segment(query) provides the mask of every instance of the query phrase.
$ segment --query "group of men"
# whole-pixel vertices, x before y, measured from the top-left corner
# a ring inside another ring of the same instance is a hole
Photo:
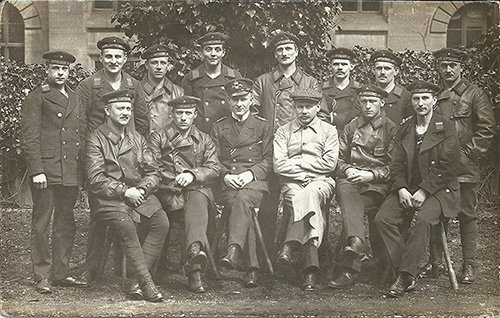
[[[397,297],[414,288],[421,271],[418,266],[429,243],[433,229],[441,220],[459,216],[464,260],[461,282],[473,283],[477,240],[476,192],[479,175],[478,157],[488,149],[494,134],[494,119],[491,105],[485,93],[462,77],[463,52],[453,49],[443,49],[434,53],[441,78],[441,87],[422,81],[416,81],[406,89],[395,82],[402,61],[389,50],[376,51],[371,58],[376,84],[360,85],[350,77],[357,56],[347,48],[336,48],[328,55],[333,71],[332,79],[322,84],[299,68],[295,61],[299,53],[298,38],[287,32],[278,33],[268,42],[278,64],[274,69],[252,81],[222,63],[227,35],[213,31],[198,39],[203,63],[185,76],[180,87],[166,77],[169,64],[168,48],[160,43],[143,52],[147,73],[140,83],[122,70],[130,48],[123,39],[108,36],[98,42],[103,69],[81,82],[74,93],[66,83],[74,56],[66,52],[54,51],[44,54],[48,69],[47,81],[27,96],[22,109],[22,145],[30,177],[33,198],[32,233],[32,259],[36,290],[49,294],[54,286],[85,287],[97,275],[106,227],[111,229],[125,254],[130,276],[127,293],[130,298],[161,302],[163,297],[152,278],[158,263],[165,262],[162,252],[172,219],[181,218],[184,224],[183,251],[184,270],[190,290],[197,293],[205,292],[202,276],[210,259],[211,228],[217,213],[216,203],[223,206],[227,217],[227,251],[219,263],[230,269],[246,269],[244,286],[258,286],[262,258],[258,251],[259,244],[271,251],[278,249],[276,262],[284,272],[301,265],[303,290],[314,291],[319,265],[318,249],[325,239],[330,202],[334,195],[342,210],[343,226],[340,249],[335,258],[338,270],[327,285],[332,288],[347,288],[358,281],[366,248],[363,216],[368,213],[370,246],[380,268],[393,274],[388,294]],[[75,231],[73,212],[79,185],[88,190],[90,210],[86,271],[83,277],[72,276],[69,266]],[[277,214],[281,205],[286,227],[280,246],[273,247]],[[52,212],[54,216],[51,260],[48,235]]]

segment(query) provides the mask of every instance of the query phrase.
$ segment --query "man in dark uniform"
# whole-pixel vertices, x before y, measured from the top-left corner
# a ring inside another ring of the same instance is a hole
[[[154,302],[161,301],[163,297],[152,280],[150,271],[161,251],[169,226],[168,219],[157,198],[152,194],[157,188],[159,181],[159,173],[144,137],[133,129],[127,126],[132,116],[132,93],[127,90],[119,90],[114,92],[110,92],[102,96],[102,100],[105,106],[106,121],[97,128],[91,132],[87,140],[86,164],[87,168],[89,195],[89,202],[92,207],[91,218],[95,223],[110,227],[118,236],[133,278],[130,285],[129,296]],[[142,249],[135,227],[135,222],[150,228],[143,242]]]
[[[367,211],[370,227],[370,239],[374,255],[378,258],[384,257],[380,247],[381,241],[376,230],[371,225],[380,205],[387,195],[390,187],[389,182],[390,173],[389,169],[391,146],[392,139],[397,126],[381,111],[388,93],[374,85],[363,85],[358,91],[362,114],[346,125],[339,138],[339,159],[336,173],[338,177],[337,182],[336,197],[342,212],[344,234],[348,244],[343,248],[340,260],[341,273],[327,285],[332,288],[344,288],[349,287],[356,283],[361,269],[361,261],[364,244],[364,215]]]
[[[225,207],[230,209],[228,224],[228,247],[227,254],[222,260],[223,264],[230,268],[240,268],[242,261],[242,250],[246,247],[248,258],[248,269],[245,281],[245,287],[257,287],[259,266],[256,250],[257,241],[252,218],[253,208],[259,208],[262,198],[268,191],[267,178],[272,169],[272,144],[273,134],[272,129],[266,119],[250,113],[250,108],[253,102],[252,88],[253,81],[243,78],[234,80],[226,84],[225,89],[228,94],[232,112],[230,116],[221,117],[214,125],[211,135],[216,145],[218,156],[221,163],[221,169],[222,189],[220,195],[220,201]]]
[[[399,125],[403,119],[413,115],[413,111],[410,100],[411,96],[407,89],[396,83],[396,77],[399,73],[399,68],[401,64],[402,60],[389,50],[380,50],[373,53],[370,60],[373,65],[373,72],[375,76],[376,84],[383,89],[389,94],[385,101],[383,109],[387,117],[397,125]]]
[[[31,254],[36,290],[42,293],[51,293],[51,287],[48,281],[49,275],[52,268],[52,285],[57,286],[86,287],[88,283],[76,279],[70,275],[69,263],[71,256],[75,231],[73,208],[77,198],[78,186],[81,182],[81,173],[79,165],[79,154],[84,137],[80,133],[85,120],[77,103],[77,96],[66,84],[69,74],[69,65],[75,61],[75,57],[67,52],[53,51],[43,55],[47,65],[47,78],[43,84],[28,95],[23,103],[21,127],[21,145],[27,166],[33,202],[31,237]],[[51,267],[49,240],[49,225],[54,210],[54,216],[52,233],[53,263]]]
[[[201,278],[201,272],[205,270],[207,259],[206,251],[209,243],[207,237],[207,230],[210,219],[215,215],[215,201],[213,193],[209,186],[218,177],[220,170],[215,145],[211,138],[193,125],[197,114],[196,108],[201,100],[192,96],[185,96],[168,101],[168,105],[173,108],[173,121],[165,127],[162,131],[153,133],[150,137],[150,146],[155,158],[159,163],[162,178],[158,194],[163,206],[169,214],[177,210],[181,210],[184,218],[185,236],[185,245],[187,249],[187,258],[184,269],[187,276],[189,288],[192,292],[199,293],[205,292]]]
[[[416,81],[410,87],[415,115],[399,126],[394,139],[391,166],[390,165],[392,184],[391,193],[385,200],[375,218],[375,224],[381,235],[391,265],[398,275],[396,280],[389,289],[388,296],[398,297],[415,288],[419,262],[424,255],[429,241],[431,226],[437,225],[441,218],[451,218],[457,216],[460,199],[459,183],[456,176],[457,160],[459,153],[458,140],[454,124],[433,110],[437,101],[436,93],[439,88],[429,82]],[[406,240],[402,234],[400,226],[414,218]]]
[[[321,244],[327,220],[324,207],[332,197],[335,183],[330,176],[335,170],[339,153],[337,131],[334,126],[319,119],[317,115],[320,109],[321,93],[315,90],[296,90],[291,94],[296,114],[296,119],[286,125],[279,127],[275,134],[273,161],[274,171],[279,175],[282,186],[281,193],[283,200],[284,213],[290,214],[284,246],[277,257],[283,268],[288,268],[295,262],[294,257],[295,251],[301,249],[304,255],[302,288],[306,291],[313,291],[317,273],[319,269],[318,248]]]
[[[165,127],[172,120],[171,107],[167,105],[168,101],[183,96],[184,90],[179,86],[170,81],[166,76],[169,64],[168,47],[162,43],[149,48],[142,54],[142,58],[146,60],[145,64],[147,73],[140,83],[137,92],[137,97],[138,101],[136,110],[134,108],[135,124],[136,130],[147,138],[152,132],[159,131]]]
[[[480,174],[478,158],[487,151],[491,144],[495,133],[495,118],[489,98],[480,88],[470,82],[462,76],[462,64],[467,56],[461,50],[445,48],[434,53],[441,80],[437,112],[441,113],[445,118],[450,119],[455,123],[459,141],[459,162],[457,173],[460,184],[461,202],[458,218],[460,222],[460,228],[463,258],[462,274],[458,281],[467,284],[472,283],[475,279],[474,265],[476,257],[477,247],[478,229],[476,209],[478,185]]]
[[[225,115],[230,114],[227,95],[224,90],[224,85],[230,80],[241,77],[241,75],[237,70],[230,68],[221,62],[226,53],[225,43],[228,37],[225,34],[218,32],[210,32],[195,41],[201,48],[201,52],[203,63],[198,67],[188,73],[184,78],[181,85],[183,87],[185,95],[195,96],[202,100],[198,107],[198,115],[195,121],[195,126],[202,131],[208,134],[215,121]]]
[[[354,65],[354,61],[356,57],[352,50],[345,48],[336,48],[328,53],[328,57],[332,66],[333,78],[323,83],[322,87],[323,93],[328,111],[330,115],[331,123],[335,126],[340,134],[345,125],[360,114],[360,108],[357,102],[357,94],[356,89],[361,86],[349,77]]]

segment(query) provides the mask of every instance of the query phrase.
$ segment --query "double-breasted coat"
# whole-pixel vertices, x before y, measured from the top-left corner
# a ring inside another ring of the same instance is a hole
[[[357,94],[356,89],[360,87],[359,83],[356,82],[351,79],[347,87],[341,90],[336,87],[333,80],[333,79],[323,83],[322,88],[323,94],[327,108],[326,112],[330,115],[331,122],[337,129],[339,133],[343,130],[346,124],[356,117],[360,115],[361,111],[360,107],[357,101]]]
[[[407,89],[400,85],[396,84],[392,91],[388,93],[388,97],[384,98],[385,104],[383,110],[388,118],[392,121],[398,126],[402,121],[404,119],[414,114],[411,102],[411,94]]]

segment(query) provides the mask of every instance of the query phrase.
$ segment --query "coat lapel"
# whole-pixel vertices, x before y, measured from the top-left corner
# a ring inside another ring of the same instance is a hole
[[[51,91],[46,95],[46,99],[55,104],[61,107],[66,108],[68,107],[68,101],[69,99],[60,92],[57,90],[51,88]],[[70,93],[71,92],[68,92],[68,97]]]
[[[65,118],[67,118],[69,114],[71,114],[74,109],[76,108],[77,104],[77,95],[68,87],[66,87],[66,89],[68,93],[69,98],[68,99],[68,106],[65,114]]]
[[[240,132],[236,140],[234,147],[238,147],[239,146],[254,135],[255,122],[253,121],[255,120],[252,115],[250,115],[244,124],[244,126]]]
[[[413,167],[413,163],[415,155],[415,118],[412,118],[410,123],[409,124],[410,129],[409,129],[407,134],[403,137],[402,144],[407,156],[408,168],[408,172],[409,170],[410,172]]]
[[[443,127],[443,118],[436,113],[434,113],[429,124],[428,130],[423,140],[420,150],[420,154],[434,147],[438,144],[444,140]]]

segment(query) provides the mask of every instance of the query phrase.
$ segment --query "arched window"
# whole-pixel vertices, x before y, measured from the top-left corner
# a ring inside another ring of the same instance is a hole
[[[0,40],[1,46],[1,53],[6,59],[13,60],[20,62],[24,62],[24,22],[22,17],[18,10],[11,3],[5,3],[2,13],[1,22],[1,36]]]
[[[455,48],[462,46],[468,47],[474,42],[480,39],[482,33],[493,24],[493,16],[492,12],[495,11],[487,4],[480,3],[476,4],[469,4],[462,7],[453,14],[448,25],[447,36],[447,47]]]

